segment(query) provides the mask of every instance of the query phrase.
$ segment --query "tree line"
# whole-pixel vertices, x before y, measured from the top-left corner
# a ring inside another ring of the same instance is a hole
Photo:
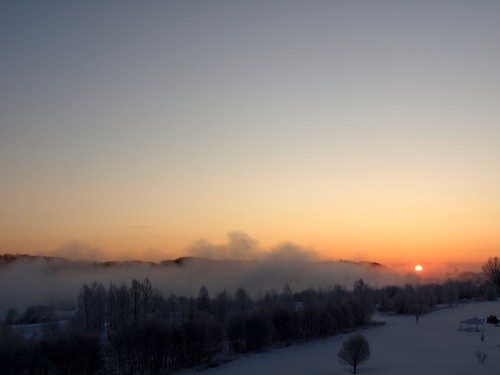
[[[443,283],[433,283],[418,285],[407,284],[403,286],[386,286],[376,291],[377,309],[383,312],[393,312],[399,314],[408,314],[421,315],[430,312],[438,305],[453,305],[461,301],[482,300],[487,300],[492,301],[498,299],[498,288],[494,285],[481,279],[473,280],[455,280],[449,279]]]
[[[286,284],[281,292],[268,291],[252,298],[244,288],[239,288],[233,293],[223,290],[211,296],[206,286],[201,286],[196,297],[170,295],[164,298],[146,277],[143,281],[134,280],[129,284],[111,284],[106,287],[98,281],[83,285],[77,296],[77,309],[69,325],[62,327],[54,320],[47,321],[47,316],[54,318],[53,310],[39,306],[29,306],[23,314],[11,308],[7,313],[1,334],[0,349],[0,368],[10,374],[94,374],[99,372],[117,374],[165,374],[187,367],[216,365],[221,353],[243,353],[263,350],[271,345],[289,345],[300,341],[316,339],[359,327],[368,323],[375,308],[374,290],[359,279],[351,291],[338,285],[327,289],[309,289],[295,293]],[[44,322],[42,333],[34,336],[15,331],[16,324]],[[37,310],[41,313],[37,320]]]

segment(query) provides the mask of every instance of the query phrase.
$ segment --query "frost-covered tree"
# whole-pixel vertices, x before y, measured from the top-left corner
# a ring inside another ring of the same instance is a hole
[[[130,296],[134,321],[138,321],[142,315],[141,312],[142,291],[142,287],[141,283],[137,280],[133,279],[131,284],[130,291]]]
[[[224,289],[223,291],[218,294],[215,298],[214,303],[213,313],[216,319],[221,323],[225,323],[229,316],[232,301],[230,296],[228,292]]]
[[[141,298],[142,310],[143,318],[145,318],[149,312],[150,313],[153,309],[153,297],[155,293],[155,291],[148,277],[146,277],[143,281],[141,285]]]
[[[451,306],[452,305],[458,301],[459,297],[459,292],[458,287],[456,282],[450,279],[448,279],[443,285],[443,297],[446,303]]]
[[[247,312],[251,309],[253,302],[252,300],[245,289],[241,287],[239,287],[236,291],[234,297],[234,302],[235,310],[241,313]]]
[[[78,296],[78,310],[81,317],[81,323],[87,332],[101,332],[104,327],[106,312],[106,291],[102,283],[94,281],[90,286],[84,284]]]
[[[367,361],[370,357],[370,349],[369,344],[365,337],[359,334],[357,334],[352,336],[342,344],[340,351],[338,353],[338,357],[341,364],[349,365],[353,367],[353,373],[356,374],[357,366]]]
[[[198,311],[203,313],[207,313],[210,312],[211,308],[211,303],[209,294],[208,290],[205,285],[202,285],[199,290],[198,303]]]
[[[354,283],[353,288],[353,312],[354,324],[358,326],[362,325],[368,322],[375,309],[374,298],[373,296],[374,294],[371,288],[360,279]]]
[[[488,279],[490,283],[496,287],[498,289],[500,289],[500,259],[497,257],[490,257],[487,261],[482,267],[482,269],[484,273]]]

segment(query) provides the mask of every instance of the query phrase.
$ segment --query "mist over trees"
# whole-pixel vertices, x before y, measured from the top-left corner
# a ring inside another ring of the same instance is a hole
[[[24,310],[8,309],[0,333],[0,367],[5,373],[20,374],[162,374],[171,373],[184,368],[215,366],[241,353],[258,352],[273,346],[285,346],[351,331],[373,323],[372,316],[376,309],[387,312],[420,315],[427,313],[440,304],[452,305],[464,301],[497,299],[497,289],[490,283],[480,279],[458,280],[450,279],[443,283],[394,285],[375,288],[362,279],[356,279],[350,288],[337,284],[322,288],[308,288],[295,291],[286,283],[279,289],[260,290],[252,294],[244,287],[212,290],[203,283],[194,295],[165,294],[147,276],[142,279],[132,278],[130,282],[106,283],[97,280],[83,283],[74,298],[76,307],[63,313],[49,305],[29,305]]]
[[[339,284],[351,286],[355,281],[361,278],[371,285],[400,285],[407,281],[406,276],[377,263],[338,261],[316,261],[307,257],[308,253],[299,247],[284,244],[268,254],[266,258],[253,261],[225,260],[216,260],[196,258],[181,258],[156,262],[126,261],[112,262],[71,261],[67,259],[24,255],[0,255],[0,284],[17,286],[2,291],[0,298],[0,311],[13,307],[23,309],[30,305],[44,304],[48,301],[67,301],[72,303],[84,283],[95,281],[100,282],[107,288],[111,282],[118,286],[122,283],[129,284],[132,279],[141,280],[147,275],[158,291],[165,295],[172,292],[178,295],[197,296],[199,287],[203,285],[213,293],[225,289],[230,290],[232,294],[238,287],[244,286],[248,294],[255,296],[261,288],[280,290],[286,282],[295,290],[302,290],[309,287],[318,288]]]
[[[454,305],[461,301],[482,300],[487,300],[492,301],[497,299],[498,295],[495,289],[491,285],[480,280],[455,280],[449,279],[443,283],[419,284],[415,285],[409,284],[402,286],[388,286],[380,288],[376,292],[378,304],[377,309],[383,312],[393,312],[399,314],[408,314],[421,315],[429,312],[438,305]]]

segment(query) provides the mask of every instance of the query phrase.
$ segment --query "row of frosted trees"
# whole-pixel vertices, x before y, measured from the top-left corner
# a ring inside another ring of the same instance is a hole
[[[111,284],[106,287],[100,282],[84,284],[77,297],[77,310],[71,323],[66,327],[48,323],[42,334],[36,337],[17,334],[10,325],[4,325],[0,343],[0,367],[8,373],[17,374],[95,374],[100,372],[108,374],[164,374],[186,367],[214,365],[232,352],[239,353],[262,350],[273,344],[287,344],[335,334],[368,323],[374,310],[374,291],[359,280],[351,291],[339,286],[322,290],[309,289],[295,294],[287,284],[281,292],[272,291],[260,293],[253,299],[244,288],[239,288],[233,293],[223,290],[212,296],[203,285],[196,297],[174,296],[163,297],[147,278],[142,281],[134,280],[129,284]]]
[[[83,286],[78,296],[78,310],[74,323],[88,333],[104,336],[107,340],[109,359],[108,363],[118,374],[149,373],[159,373],[176,370],[185,367],[214,364],[218,354],[225,350],[239,353],[262,350],[272,344],[287,344],[332,335],[368,323],[374,310],[374,292],[361,280],[355,283],[352,292],[338,286],[324,290],[310,289],[294,294],[287,284],[281,293],[273,291],[260,294],[254,301],[244,288],[237,289],[233,295],[224,290],[211,297],[205,285],[200,288],[197,298],[171,295],[167,298],[162,297],[146,278],[142,283],[134,279],[130,285],[110,285],[107,289],[99,282]]]
[[[309,289],[294,293],[287,284],[280,292],[273,291],[263,292],[252,298],[243,287],[232,293],[223,290],[211,295],[203,285],[195,297],[169,295],[164,298],[147,278],[142,281],[134,280],[130,283],[104,285],[98,282],[83,285],[77,297],[77,310],[70,325],[63,327],[57,324],[47,323],[42,335],[38,337],[23,336],[12,331],[11,326],[4,325],[0,340],[0,367],[10,374],[129,374],[166,374],[186,367],[215,365],[232,353],[242,353],[263,350],[270,345],[286,345],[327,336],[354,329],[369,323],[376,306],[381,310],[407,314],[423,314],[439,303],[452,304],[461,299],[496,299],[496,291],[486,284],[472,281],[449,281],[443,284],[392,286],[374,290],[359,279],[350,291],[338,285],[327,289]],[[36,312],[44,309],[29,309]]]
[[[438,305],[453,305],[461,301],[482,300],[488,300],[492,301],[498,299],[498,292],[495,286],[481,279],[473,280],[449,280],[440,284],[436,283],[417,285],[408,284],[404,286],[386,286],[376,291],[377,309],[384,312],[394,312],[398,314],[411,314],[420,315],[429,312]]]

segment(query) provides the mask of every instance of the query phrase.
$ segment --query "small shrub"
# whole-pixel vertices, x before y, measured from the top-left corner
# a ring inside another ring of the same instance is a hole
[[[479,350],[478,350],[474,352],[474,355],[477,359],[479,363],[483,363],[487,358],[487,354]]]

